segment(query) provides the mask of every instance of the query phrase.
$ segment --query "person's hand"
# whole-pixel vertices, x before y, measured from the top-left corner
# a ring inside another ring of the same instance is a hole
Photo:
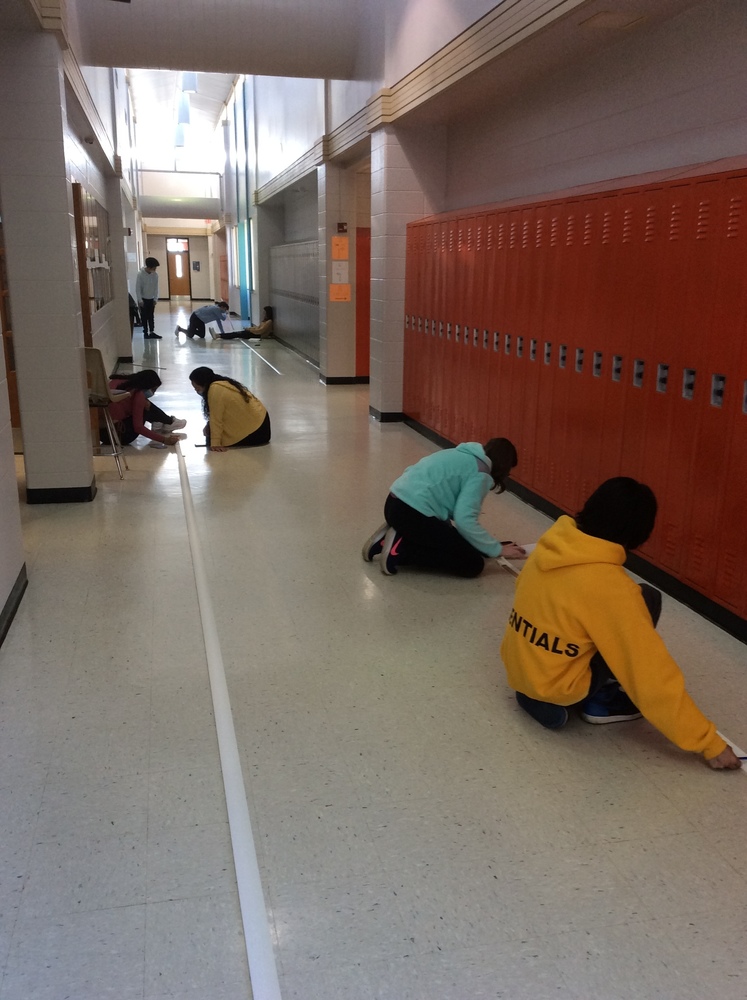
[[[228,450],[227,447],[221,446],[210,446],[210,451],[217,452],[224,452]]]
[[[503,542],[502,547],[501,556],[508,559],[520,559],[525,558],[526,553],[520,546],[512,542]]]
[[[739,757],[735,754],[731,747],[727,745],[725,749],[717,756],[707,761],[708,766],[715,770],[726,769],[738,769],[742,767],[742,762]]]
[[[164,443],[170,446],[176,445],[179,441],[184,439],[184,435],[172,434],[163,437]]]

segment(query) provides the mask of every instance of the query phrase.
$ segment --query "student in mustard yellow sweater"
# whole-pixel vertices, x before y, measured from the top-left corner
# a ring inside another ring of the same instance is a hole
[[[661,608],[661,594],[651,586],[636,584],[622,568],[628,551],[644,543],[653,529],[658,506],[651,488],[625,476],[607,480],[593,493],[575,519],[564,515],[541,537],[517,579],[515,599],[501,647],[501,656],[519,705],[546,728],[559,729],[566,723],[570,706],[579,706],[583,720],[595,724],[625,721],[643,716],[684,751],[700,752],[712,769],[738,769],[742,762],[718,734],[715,725],[702,714],[686,690],[684,677],[654,628]]]
[[[248,388],[230,377],[218,374],[208,367],[201,367],[192,371],[190,378],[192,386],[202,398],[203,412],[208,421],[204,429],[207,447],[213,452],[224,452],[230,447],[252,447],[266,444],[270,441],[271,429],[269,414],[260,400],[250,392]]]

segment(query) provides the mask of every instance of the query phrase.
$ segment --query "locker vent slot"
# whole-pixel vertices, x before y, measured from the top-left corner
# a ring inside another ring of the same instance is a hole
[[[692,400],[694,396],[695,381],[696,375],[696,370],[686,368],[683,372],[683,386],[682,395],[685,400]]]
[[[713,374],[711,381],[711,405],[720,408],[723,404],[726,376],[717,374]]]
[[[511,335],[507,333],[504,336],[504,353],[509,356],[511,352]]]
[[[530,361],[536,361],[537,351],[537,340],[533,338],[530,341]]]
[[[602,352],[596,351],[593,355],[593,376],[598,378],[601,377],[602,371],[602,359],[603,357]]]
[[[562,370],[566,367],[567,355],[567,345],[559,345],[559,366]]]
[[[616,356],[613,356],[612,373],[612,380],[617,382],[621,381],[622,375],[623,360],[622,356]]]
[[[545,341],[544,346],[544,365],[551,365],[552,345],[550,341]]]
[[[657,370],[656,391],[660,393],[665,393],[667,389],[669,373],[669,365],[663,363],[658,365]]]
[[[584,358],[584,348],[577,348],[575,354],[575,370],[578,374],[583,372]]]
[[[517,336],[516,341],[516,354],[519,358],[523,357],[524,341],[523,336]]]
[[[641,359],[634,359],[633,378],[633,385],[636,387],[642,387],[644,374],[645,362]]]
[[[493,335],[493,351],[498,352],[500,348],[500,335],[498,331],[495,331]]]

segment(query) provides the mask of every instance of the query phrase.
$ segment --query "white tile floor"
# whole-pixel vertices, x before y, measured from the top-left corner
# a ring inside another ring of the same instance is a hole
[[[160,342],[133,341],[136,362],[162,369],[161,406],[189,420],[185,453],[221,640],[283,1000],[470,1000],[474,999],[733,1000],[746,997],[747,863],[742,842],[747,800],[747,774],[718,774],[672,747],[644,722],[601,729],[573,721],[563,733],[548,733],[519,713],[505,683],[497,651],[513,588],[512,576],[495,567],[473,582],[405,571],[390,579],[360,559],[361,542],[379,521],[387,487],[403,467],[434,448],[405,426],[371,422],[366,387],[322,387],[312,367],[274,341],[252,351],[240,342],[175,342],[169,309],[159,305]],[[147,448],[143,439],[128,450],[130,471],[120,483],[112,459],[95,459],[99,492],[94,504],[23,507],[30,586],[0,655],[0,1000],[241,1000],[251,996],[198,608],[175,454]],[[695,698],[734,742],[747,744],[747,676],[745,647],[667,598],[660,629],[682,664]],[[271,411],[274,442],[266,449],[215,454],[197,448],[202,422],[187,373],[203,363],[252,385]],[[484,523],[501,537],[534,540],[548,521],[508,495],[486,501]]]

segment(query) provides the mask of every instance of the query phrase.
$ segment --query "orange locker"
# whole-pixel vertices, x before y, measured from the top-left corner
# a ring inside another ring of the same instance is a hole
[[[515,480],[562,509],[573,512],[593,488],[611,475],[632,475],[650,484],[658,496],[660,513],[655,532],[641,552],[651,563],[741,618],[747,617],[747,540],[742,529],[747,475],[747,172],[730,172],[595,194],[458,213],[411,225],[407,245],[405,360],[405,405],[416,419],[450,440],[483,439],[498,433],[513,438],[521,454]]]

